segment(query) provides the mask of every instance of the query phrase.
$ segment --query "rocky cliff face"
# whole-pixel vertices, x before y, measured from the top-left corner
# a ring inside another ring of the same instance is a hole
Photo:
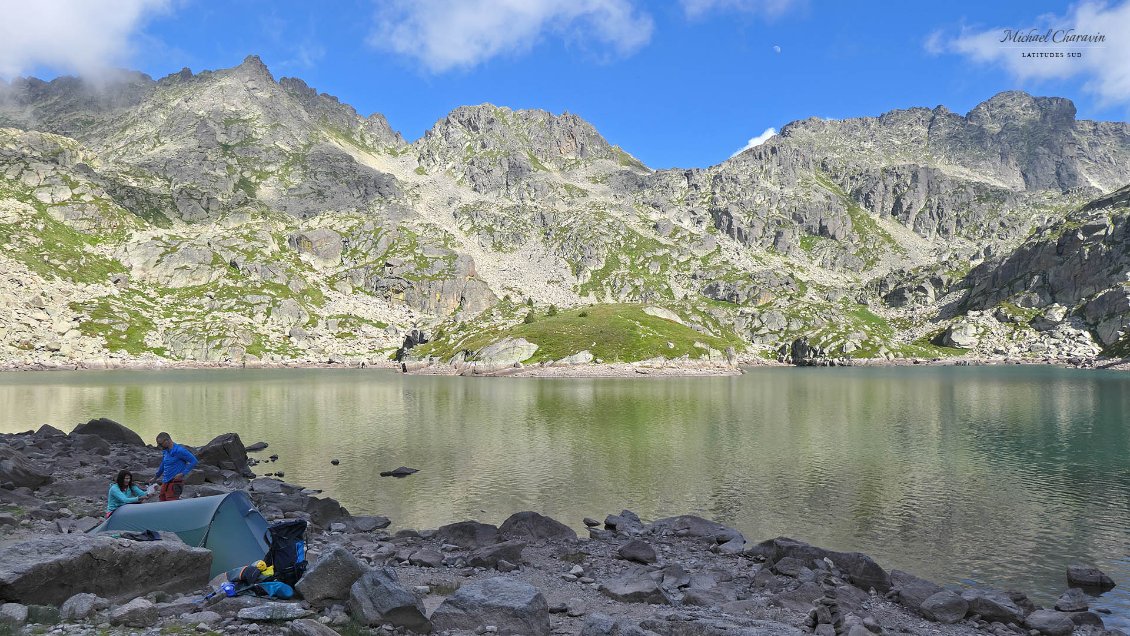
[[[0,357],[12,363],[84,360],[116,355],[216,360],[264,358],[313,360],[384,357],[411,327],[503,333],[532,309],[637,301],[662,306],[702,333],[735,335],[766,355],[801,336],[830,356],[934,356],[968,349],[989,355],[1070,357],[1122,350],[1127,321],[1124,186],[1130,182],[1130,125],[1077,120],[1071,101],[1012,92],[996,95],[963,117],[939,106],[842,121],[811,119],[791,123],[770,141],[709,169],[651,171],[578,117],[484,105],[458,108],[410,145],[378,113],[368,117],[293,78],[276,79],[254,55],[235,68],[194,74],[187,69],[159,80],[128,72],[98,87],[77,79],[19,80],[0,88],[0,215],[0,233],[8,248],[0,258],[9,273],[0,291]]]

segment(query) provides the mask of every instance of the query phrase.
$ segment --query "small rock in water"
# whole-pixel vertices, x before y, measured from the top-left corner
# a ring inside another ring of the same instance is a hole
[[[588,527],[595,527],[600,525],[600,522],[596,520],[591,518],[585,517],[582,522]]]
[[[332,459],[330,463],[335,466],[340,464],[340,460],[335,458],[336,459]]]
[[[283,471],[277,471],[275,474],[275,476],[281,478],[285,476]]]
[[[278,460],[279,458],[280,457],[276,454],[273,454],[269,456],[269,460],[273,462]]]
[[[260,441],[252,444],[244,448],[248,452],[254,452],[264,450],[268,447],[268,443]]]
[[[380,476],[385,477],[389,476],[401,478],[420,471],[415,469],[402,466],[390,471],[385,471],[380,473]]]

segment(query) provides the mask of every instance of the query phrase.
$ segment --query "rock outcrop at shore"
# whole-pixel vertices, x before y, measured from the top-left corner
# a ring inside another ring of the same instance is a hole
[[[52,483],[31,486],[0,482],[0,539],[0,623],[30,632],[63,621],[66,633],[126,634],[139,629],[192,629],[230,634],[438,633],[453,636],[496,634],[611,636],[708,636],[922,634],[957,636],[976,634],[1112,634],[1079,589],[1068,589],[1051,608],[1036,607],[1022,592],[947,588],[905,572],[886,570],[867,555],[826,549],[783,537],[752,543],[737,530],[690,514],[647,522],[628,510],[606,516],[604,523],[586,518],[589,536],[583,540],[566,524],[532,511],[517,512],[499,525],[464,520],[431,530],[386,531],[387,518],[352,515],[333,500],[276,479],[254,477],[237,434],[223,435],[204,447],[226,449],[209,455],[186,488],[186,497],[246,489],[268,519],[309,519],[308,571],[296,588],[302,599],[284,602],[250,596],[217,597],[204,604],[211,553],[170,539],[148,543],[80,534],[100,520],[105,490],[120,465],[151,471],[159,455],[154,449],[84,433],[67,435],[47,426],[38,431],[2,436],[5,463],[54,474]],[[1080,564],[1067,572],[1071,585],[1112,585],[1101,572]],[[121,431],[102,420],[108,438]]]

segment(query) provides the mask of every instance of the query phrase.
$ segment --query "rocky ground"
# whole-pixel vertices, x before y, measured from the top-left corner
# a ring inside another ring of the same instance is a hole
[[[257,464],[236,434],[224,434],[196,451],[201,461],[188,480],[186,498],[245,490],[268,520],[307,519],[310,568],[298,585],[299,600],[280,601],[248,596],[201,600],[219,581],[208,581],[210,552],[184,545],[172,535],[150,543],[83,534],[102,520],[108,483],[123,465],[144,480],[155,470],[160,454],[130,430],[108,420],[94,420],[66,434],[47,425],[37,431],[0,436],[0,624],[0,634],[286,634],[313,635],[427,632],[443,634],[580,634],[584,636],[718,636],[918,634],[1121,634],[1103,628],[1102,615],[1087,610],[1087,596],[1077,586],[1114,584],[1097,570],[1080,567],[1068,571],[1067,590],[1051,609],[1036,608],[1022,592],[983,589],[949,590],[899,570],[888,572],[866,555],[831,551],[784,538],[752,543],[735,530],[691,515],[644,522],[629,511],[585,521],[590,536],[580,539],[568,526],[534,512],[517,512],[499,526],[464,520],[435,529],[387,532],[388,518],[351,515],[334,500],[302,487],[252,473]]]

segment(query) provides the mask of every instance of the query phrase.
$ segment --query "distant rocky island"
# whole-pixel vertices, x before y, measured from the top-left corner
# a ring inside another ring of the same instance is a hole
[[[186,69],[158,80],[130,71],[97,86],[75,78],[0,82],[0,362],[6,368],[106,367],[127,364],[385,364],[400,348],[403,360],[494,365],[688,361],[712,363],[783,359],[805,364],[950,357],[1083,364],[1130,353],[1130,124],[1079,120],[1069,99],[1002,92],[961,116],[942,106],[891,111],[874,118],[794,121],[764,143],[710,168],[652,170],[575,115],[483,105],[459,107],[411,144],[380,114],[367,116],[294,78],[277,79],[253,55],[235,68],[194,73]]]

